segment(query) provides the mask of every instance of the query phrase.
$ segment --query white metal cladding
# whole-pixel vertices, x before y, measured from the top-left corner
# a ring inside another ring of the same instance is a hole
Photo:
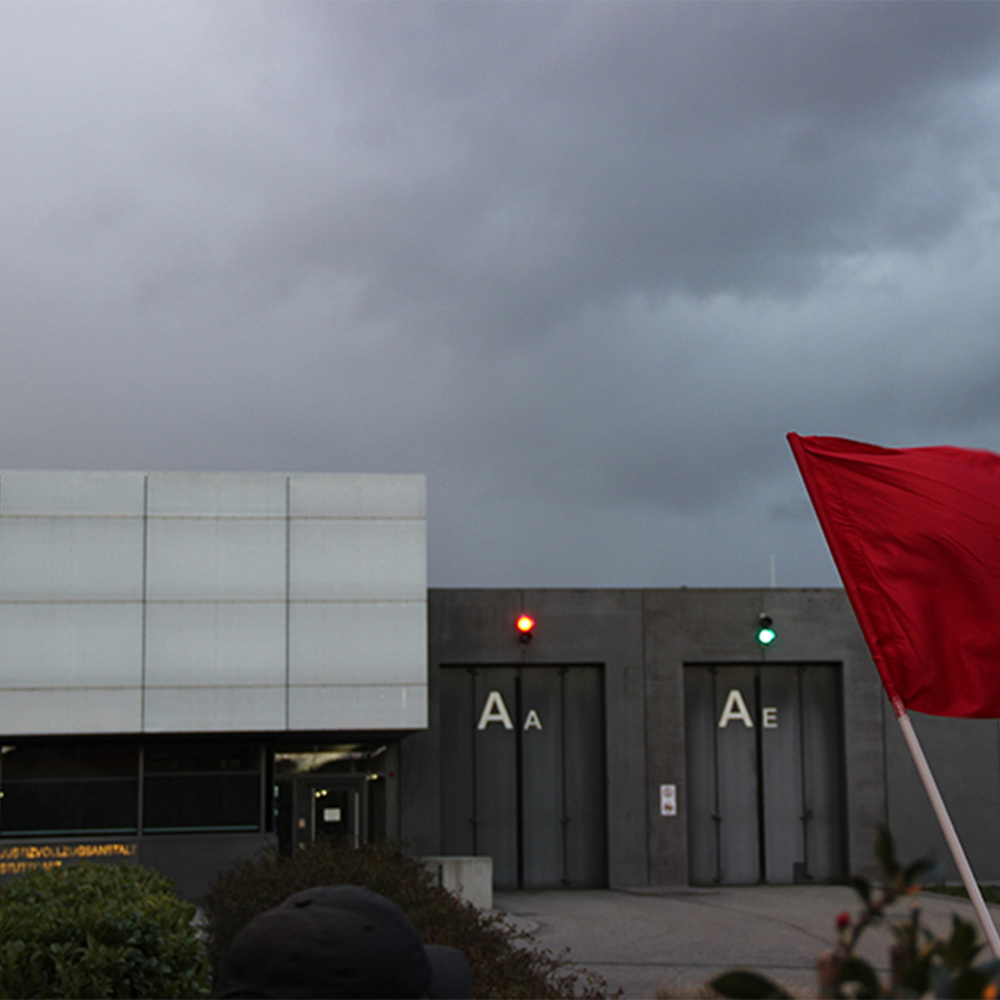
[[[427,725],[426,562],[425,481],[414,475],[58,472],[8,471],[0,473],[0,734],[413,729]]]

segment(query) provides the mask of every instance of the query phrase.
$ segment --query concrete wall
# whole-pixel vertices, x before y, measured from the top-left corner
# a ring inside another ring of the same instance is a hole
[[[995,720],[939,718],[911,712],[910,717],[977,879],[981,882],[1000,882],[1000,727]],[[911,861],[919,857],[931,857],[940,864],[941,878],[956,883],[961,879],[891,709],[887,702],[884,706],[887,758],[888,816],[901,860]]]
[[[687,797],[684,730],[683,665],[687,664],[779,662],[786,663],[842,663],[846,758],[848,859],[851,870],[872,871],[875,829],[886,819],[885,770],[881,708],[885,695],[843,591],[830,589],[681,589],[645,591],[647,687],[646,704],[649,734],[651,883],[656,884],[686,884],[688,868],[684,806]],[[661,817],[653,788],[661,782],[677,783],[679,808],[677,817]],[[766,650],[756,642],[756,623],[761,612],[771,616],[779,638]]]
[[[684,885],[688,883],[685,735],[683,672],[684,664],[783,662],[841,663],[845,733],[848,850],[851,870],[872,871],[875,828],[887,817],[881,686],[843,592],[837,590],[707,590],[433,590],[429,591],[430,685],[429,729],[406,739],[401,747],[402,834],[412,840],[414,854],[440,854],[441,838],[440,735],[441,721],[436,694],[441,665],[508,664],[600,664],[604,666],[607,758],[608,866],[611,886]],[[779,639],[765,651],[756,641],[756,621],[762,611],[773,617]],[[513,622],[523,610],[538,620],[531,643],[519,643]],[[660,785],[677,785],[678,815],[660,815]]]
[[[151,868],[171,879],[182,897],[199,904],[218,876],[241,860],[254,857],[265,848],[276,847],[276,838],[269,834],[222,834],[209,833],[141,838],[138,843],[137,862]]]
[[[608,760],[609,870],[612,885],[645,884],[649,874],[646,836],[646,741],[643,695],[644,682],[641,592],[624,590],[432,590],[428,592],[430,649],[430,698],[428,731],[408,737],[401,746],[401,820],[403,836],[410,840],[415,854],[434,855],[441,854],[440,719],[437,692],[440,665],[476,664],[604,664],[607,756]],[[525,610],[538,620],[533,639],[527,646],[519,642],[513,621]]]
[[[426,545],[424,477],[414,476],[10,471],[0,474],[0,728],[4,735],[163,732],[407,730],[426,724]]]

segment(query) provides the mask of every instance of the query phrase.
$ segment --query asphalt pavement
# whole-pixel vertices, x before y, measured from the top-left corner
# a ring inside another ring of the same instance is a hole
[[[568,960],[602,976],[611,994],[620,989],[624,998],[709,997],[703,985],[717,974],[733,968],[748,968],[764,973],[798,997],[815,996],[815,964],[818,954],[834,946],[837,914],[859,910],[859,898],[849,888],[826,886],[765,886],[724,888],[655,890],[650,889],[498,892],[493,905],[517,926],[532,933],[537,943],[559,955],[568,949]],[[924,922],[937,932],[948,933],[955,912],[974,922],[972,907],[962,900],[924,892],[916,897]],[[891,933],[885,928],[872,931],[866,938],[861,953],[883,971],[886,967]],[[896,909],[902,914],[908,913],[909,903],[901,902]],[[1000,924],[1000,909],[994,908],[994,917]]]

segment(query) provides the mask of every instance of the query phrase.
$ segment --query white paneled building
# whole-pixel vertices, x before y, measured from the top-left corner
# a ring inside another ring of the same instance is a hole
[[[0,472],[0,774],[0,874],[18,872],[41,848],[98,852],[109,844],[168,870],[184,885],[275,832],[289,844],[324,830],[364,838],[370,825],[393,832],[391,784],[398,737],[427,723],[426,552],[425,483],[421,475]]]

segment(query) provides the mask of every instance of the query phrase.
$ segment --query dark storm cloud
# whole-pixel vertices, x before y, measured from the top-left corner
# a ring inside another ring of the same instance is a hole
[[[520,324],[546,328],[594,297],[639,292],[656,295],[680,288],[699,293],[804,288],[822,274],[823,257],[937,240],[958,223],[973,194],[954,175],[973,150],[963,141],[962,126],[981,112],[951,92],[993,70],[1000,41],[1000,14],[989,6],[877,5],[863,12],[852,5],[720,5],[703,12],[694,5],[591,5],[580,7],[485,8],[457,16],[447,7],[420,6],[398,18],[390,8],[356,9],[351,16],[321,8],[316,17],[335,20],[330,34],[346,33],[356,56],[347,60],[375,165],[384,151],[408,152],[406,173],[350,199],[365,220],[378,202],[397,223],[392,238],[402,250],[422,250],[420,270],[411,274],[412,252],[393,257],[377,293],[390,283],[409,299],[433,274],[450,301],[464,290],[503,331]],[[340,220],[353,239],[355,228],[338,200],[324,230]]]
[[[901,445],[943,440],[994,447],[1000,427],[998,101],[1000,97],[1000,6],[989,4],[901,3],[831,4],[249,4],[16,5],[0,8],[0,50],[7,82],[0,103],[1,291],[7,332],[0,375],[0,447],[5,465],[425,470],[430,474],[432,582],[477,584],[757,583],[773,552],[788,582],[833,582],[784,440],[784,432],[837,433]]]

